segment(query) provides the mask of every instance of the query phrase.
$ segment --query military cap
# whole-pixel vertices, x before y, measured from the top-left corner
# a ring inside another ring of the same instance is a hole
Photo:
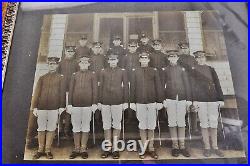
[[[141,52],[143,53],[139,54],[139,57],[142,58],[149,58],[149,54],[145,52]]]
[[[179,56],[178,52],[179,54],[179,51],[177,50],[167,50],[166,53],[169,57],[171,55],[175,55]]]
[[[81,37],[82,40],[87,40],[88,38],[87,34],[83,34]]]
[[[161,44],[161,40],[159,39],[155,39],[157,40],[153,40],[153,45],[157,45]]]
[[[137,47],[138,46],[136,41],[129,41],[128,46],[132,46],[133,48],[133,46]]]
[[[102,42],[98,41],[97,42],[93,42],[93,46],[96,47],[102,47]]]
[[[88,57],[82,57],[78,60],[79,64],[81,62],[90,62],[90,58]]]
[[[111,53],[108,57],[108,60],[117,60],[118,59],[118,55],[112,54]]]
[[[187,42],[183,42],[178,44],[179,48],[183,49],[184,48],[189,48],[189,44]]]
[[[58,57],[49,57],[47,58],[48,64],[50,62],[59,63],[60,58]]]
[[[141,33],[141,38],[146,38],[147,37],[146,33],[142,32],[144,33]]]
[[[205,56],[205,51],[197,51],[193,52],[193,53],[196,59],[197,58]]]
[[[73,46],[65,46],[65,50],[69,51],[70,52],[75,52],[75,47]]]

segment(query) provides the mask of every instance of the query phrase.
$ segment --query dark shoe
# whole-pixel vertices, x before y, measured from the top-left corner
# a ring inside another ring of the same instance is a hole
[[[120,155],[118,151],[115,151],[112,153],[113,159],[119,159],[120,157]]]
[[[46,152],[46,158],[49,159],[53,159],[53,154],[50,152]]]
[[[101,153],[101,158],[106,158],[110,156],[111,154],[111,152],[109,151],[103,151],[102,155]]]
[[[152,158],[157,159],[158,159],[158,154],[154,151],[149,151],[149,154]]]
[[[81,156],[83,159],[87,159],[88,157],[88,153],[87,152],[83,152],[82,151]]]
[[[143,154],[139,155],[140,160],[141,159],[144,159],[145,158],[145,154]]]
[[[179,155],[179,149],[172,149],[171,153],[173,157],[178,157]]]
[[[45,154],[42,152],[36,152],[36,153],[33,157],[33,159],[38,159]]]
[[[218,149],[213,149],[212,152],[218,156],[220,157],[224,157],[224,154]]]
[[[211,150],[209,149],[204,149],[203,154],[205,157],[210,157],[211,155]]]
[[[70,159],[74,159],[75,158],[79,155],[79,152],[73,151],[72,152],[69,157]]]
[[[186,148],[184,149],[180,149],[180,153],[184,156],[186,157],[190,157],[191,156],[188,150]]]

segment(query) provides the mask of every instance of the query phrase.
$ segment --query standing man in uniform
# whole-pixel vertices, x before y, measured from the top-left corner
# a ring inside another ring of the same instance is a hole
[[[168,53],[168,60],[170,61],[170,65],[166,67],[163,71],[163,83],[165,95],[164,106],[166,108],[168,116],[168,121],[171,139],[172,139],[172,156],[178,157],[180,152],[182,154],[186,157],[191,157],[185,146],[185,117],[188,106],[192,104],[191,99],[191,93],[189,83],[188,75],[184,67],[180,66],[177,62],[179,58],[177,50],[171,50],[166,53]]]
[[[71,119],[73,127],[74,139],[74,143],[75,147],[70,156],[70,159],[75,159],[79,154],[84,159],[88,158],[87,148],[87,144],[89,135],[91,118],[97,108],[97,104],[98,94],[97,92],[98,88],[97,77],[95,72],[88,69],[90,65],[90,58],[86,57],[79,58],[79,64],[80,70],[72,75],[70,83],[69,96],[67,112],[71,114]]]
[[[194,105],[198,112],[204,145],[204,149],[203,153],[205,157],[209,157],[213,153],[220,157],[224,156],[222,152],[218,149],[217,140],[217,130],[218,124],[219,110],[218,112],[220,106],[224,106],[224,99],[223,94],[217,74],[214,68],[210,66],[206,65],[206,57],[204,51],[196,51],[194,54],[198,63],[195,68],[195,70],[193,78],[195,78],[194,83],[192,83],[192,90]],[[209,135],[211,137],[212,151],[210,146]]]
[[[37,128],[38,134],[38,139],[39,147],[36,153],[32,158],[37,159],[44,155],[49,159],[53,159],[53,156],[51,152],[51,147],[54,137],[57,126],[58,118],[65,108],[65,104],[66,94],[65,90],[64,79],[63,75],[59,74],[57,71],[59,60],[61,58],[53,57],[49,57],[48,60],[49,72],[46,74],[40,77],[36,86],[34,97],[33,106],[34,106],[33,113],[37,118],[38,130]]]
[[[194,79],[192,77],[194,70],[196,63],[197,65],[197,60],[196,62],[194,55],[191,55],[190,53],[189,44],[184,42],[183,43],[179,43],[178,46],[180,54],[178,62],[181,66],[185,68],[185,69],[188,74],[188,76],[190,79],[190,80]],[[189,114],[190,112],[191,125],[192,133],[195,134],[199,133],[198,132],[197,123],[197,114],[194,110],[193,104],[192,106],[191,104],[189,111],[190,110]],[[191,85],[193,81],[190,81],[190,83]]]
[[[154,68],[156,68],[160,70],[165,67],[169,65],[169,62],[167,57],[162,51],[162,49],[161,40],[157,39],[159,40],[153,40],[153,46],[154,50],[153,51],[150,55],[150,63],[149,65]]]
[[[97,81],[100,82],[100,74],[101,70],[105,68],[106,66],[106,62],[105,64],[106,58],[105,54],[104,56],[104,51],[102,47],[102,42],[100,42],[96,41],[98,42],[93,42],[93,48],[92,46],[90,57],[91,63],[90,67],[89,67],[91,71],[95,71],[97,76]],[[95,114],[95,119],[97,119],[97,122],[100,122],[101,120],[100,105],[99,103],[98,105],[98,110]]]
[[[128,49],[126,54],[124,58],[123,59],[122,63],[122,67],[127,70],[129,77],[132,70],[133,69],[140,67],[139,57],[139,53],[137,52],[138,44],[134,41],[130,41],[128,44]]]
[[[105,58],[104,51],[102,47],[102,42],[95,42],[93,43],[92,52],[90,56],[91,63],[90,68],[90,70],[95,71],[97,74],[98,75],[101,70],[105,68]]]
[[[123,59],[122,66],[127,71],[129,83],[131,81],[131,77],[132,69],[135,69],[140,67],[139,57],[139,53],[136,51],[138,47],[138,45],[136,41],[130,41],[128,44],[128,49],[126,54]],[[130,121],[134,119],[132,118],[135,118],[134,113],[134,111],[130,109],[126,110],[127,116],[126,120]]]
[[[139,48],[136,50],[140,53],[145,52],[149,54],[153,52],[154,49],[153,48],[149,43],[149,39],[150,40],[146,35],[147,34],[143,33],[141,35]]]
[[[162,87],[158,71],[156,68],[149,67],[149,60],[150,62],[149,56],[146,52],[142,52],[140,56],[139,62],[141,63],[141,67],[133,70],[132,77],[131,75],[130,103],[131,109],[136,111],[137,118],[139,122],[140,135],[143,145],[145,146],[147,140],[150,142],[148,147],[149,153],[152,158],[157,159],[158,157],[154,147],[154,131],[156,127],[157,115],[159,110],[163,107],[162,103],[163,99]],[[143,159],[145,156],[145,154],[140,154],[139,157]]]
[[[118,61],[118,66],[121,67],[122,63],[122,61],[126,53],[125,49],[124,48],[122,44],[121,46],[121,37],[119,35],[115,35],[117,36],[114,36],[113,41],[112,40],[113,44],[109,49],[107,53],[107,55],[109,55],[113,54],[118,55],[118,57],[119,63]]]
[[[86,34],[84,34],[78,42],[79,42],[79,45],[76,49],[76,60],[78,60],[82,57],[84,56],[87,57],[85,56],[89,57],[90,55],[90,48],[88,46],[88,39]]]
[[[64,75],[64,83],[66,87],[66,96],[68,96],[69,91],[69,87],[70,81],[72,74],[76,72],[78,70],[78,66],[75,59],[75,52],[74,47],[70,46],[66,46],[65,49],[65,54],[64,59],[59,63],[58,72],[63,75]],[[64,133],[67,138],[69,138],[70,122],[70,114],[69,114],[65,111],[61,118],[59,119],[61,120],[60,123],[61,125],[59,126],[63,126],[63,120],[65,121],[64,132]],[[62,128],[61,128],[59,129],[64,129]],[[67,105],[66,106],[67,108]]]
[[[111,54],[108,59],[108,64],[109,62],[110,67],[102,70],[100,77],[100,101],[102,105],[101,112],[102,116],[104,133],[105,141],[107,141],[111,144],[110,150],[104,150],[100,157],[105,158],[112,154],[114,159],[118,159],[120,156],[118,151],[112,147],[112,136],[113,140],[119,140],[120,136],[121,126],[121,122],[124,110],[128,108],[128,83],[127,74],[125,70],[117,67],[118,61],[118,56]],[[112,153],[111,151],[112,148]]]

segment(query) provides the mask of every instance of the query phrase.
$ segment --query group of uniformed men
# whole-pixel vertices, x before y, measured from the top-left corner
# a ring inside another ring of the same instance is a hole
[[[223,156],[223,154],[218,148],[217,143],[218,107],[224,105],[223,99],[223,95],[217,75],[215,71],[212,67],[206,65],[206,53],[203,51],[197,51],[190,55],[188,43],[180,43],[177,50],[162,51],[161,40],[154,40],[152,45],[149,44],[149,38],[144,34],[142,34],[139,41],[129,41],[127,51],[121,44],[121,37],[115,36],[113,40],[113,45],[105,54],[101,42],[94,42],[92,49],[87,46],[87,37],[85,34],[79,41],[79,47],[74,48],[70,46],[65,48],[65,52],[61,61],[56,57],[48,57],[49,72],[39,78],[34,95],[34,105],[33,114],[37,116],[38,128],[38,140],[39,146],[38,150],[34,156],[35,160],[44,155],[49,159],[53,158],[51,151],[51,147],[57,126],[58,120],[62,112],[66,110],[65,123],[65,131],[68,132],[70,123],[70,118],[73,127],[74,149],[68,158],[72,159],[80,156],[84,159],[88,158],[87,144],[90,128],[91,119],[96,110],[100,110],[102,115],[104,134],[104,140],[112,142],[115,137],[119,139],[121,130],[121,123],[123,116],[123,111],[130,109],[136,111],[136,116],[139,122],[139,131],[142,144],[149,140],[148,150],[143,154],[138,155],[142,160],[146,154],[157,160],[158,156],[154,146],[154,132],[157,122],[158,111],[164,107],[167,111],[169,129],[172,142],[172,149],[171,154],[176,157],[180,154],[190,158],[190,154],[185,145],[185,116],[188,111],[193,110],[197,111],[199,117],[204,146],[203,155],[208,157],[213,153],[219,156]],[[111,156],[115,159],[120,158],[119,151],[110,150],[102,152],[101,157],[104,158]],[[209,138],[211,136],[211,146]]]

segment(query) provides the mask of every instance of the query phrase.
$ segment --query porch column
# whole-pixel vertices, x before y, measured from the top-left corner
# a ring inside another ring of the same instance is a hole
[[[184,12],[185,20],[185,25],[186,33],[189,44],[190,49],[190,53],[193,54],[193,52],[200,50],[203,50],[203,45],[202,28],[201,15],[201,11],[186,11]]]
[[[65,14],[55,14],[57,15],[53,15],[52,18],[50,32],[48,53],[48,57],[57,57],[61,58],[62,56],[64,44],[64,39],[66,31],[67,21],[67,15]]]

